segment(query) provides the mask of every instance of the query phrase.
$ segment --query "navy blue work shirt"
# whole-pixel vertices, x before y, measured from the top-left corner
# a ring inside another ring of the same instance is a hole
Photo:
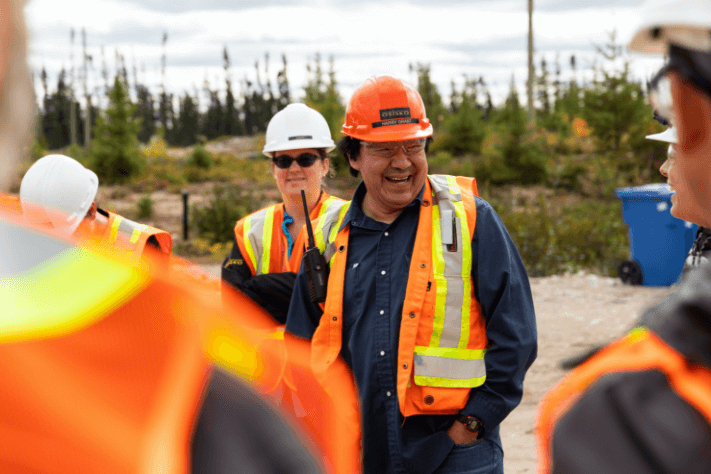
[[[352,369],[360,395],[362,426],[363,468],[366,473],[406,473],[431,474],[442,463],[454,445],[446,431],[457,417],[450,415],[416,415],[404,420],[399,408],[396,384],[398,342],[401,316],[424,188],[391,224],[376,221],[363,214],[362,201],[367,189],[362,182],[357,189],[343,223],[350,225],[343,305],[343,337],[341,355]],[[516,248],[499,217],[487,202],[476,197],[477,220],[472,243],[472,274],[476,297],[485,318],[489,349],[485,357],[487,376],[484,385],[472,389],[469,400],[461,413],[478,417],[484,425],[486,438],[500,447],[498,424],[520,403],[524,376],[537,355],[537,336],[533,303],[527,274]],[[323,312],[310,300],[307,281],[302,267],[298,273],[287,318],[286,330],[299,337],[311,339]]]

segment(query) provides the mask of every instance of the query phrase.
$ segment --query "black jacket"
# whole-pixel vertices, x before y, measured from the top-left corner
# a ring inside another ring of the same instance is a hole
[[[636,372],[612,373],[600,378],[586,392],[570,411],[563,416],[554,428],[552,446],[553,472],[571,474],[598,473],[617,474],[674,473],[683,474],[711,472],[711,427],[708,420],[697,410],[674,392],[664,374],[656,370],[643,370]],[[662,303],[646,311],[641,322],[687,359],[689,364],[699,364],[711,370],[711,265],[703,265],[688,270],[678,290]]]

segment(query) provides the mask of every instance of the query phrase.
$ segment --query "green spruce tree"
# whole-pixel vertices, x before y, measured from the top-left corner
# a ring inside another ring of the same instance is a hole
[[[90,154],[92,168],[98,175],[102,183],[111,183],[124,182],[131,177],[140,173],[145,164],[145,156],[140,152],[137,135],[141,126],[141,119],[133,119],[137,107],[130,102],[127,89],[119,73],[114,79],[114,86],[109,91],[108,97],[109,103],[107,108],[102,116],[98,117]]]

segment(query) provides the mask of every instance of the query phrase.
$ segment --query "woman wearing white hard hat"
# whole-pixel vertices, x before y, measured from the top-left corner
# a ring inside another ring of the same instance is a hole
[[[323,191],[321,181],[329,169],[328,153],[335,148],[327,122],[320,113],[302,103],[293,103],[273,116],[268,125],[263,153],[272,160],[272,172],[283,202],[264,208],[238,221],[235,227],[235,240],[231,251],[224,261],[222,268],[222,280],[246,293],[271,313],[279,322],[284,323],[295,272],[299,267],[303,250],[301,243],[295,243],[300,230],[306,222],[300,191],[305,191],[310,220],[316,219],[332,206],[343,202]]]

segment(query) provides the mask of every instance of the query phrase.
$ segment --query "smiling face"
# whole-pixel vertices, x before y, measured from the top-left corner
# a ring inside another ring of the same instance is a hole
[[[302,167],[294,160],[287,169],[278,168],[272,161],[272,172],[278,188],[282,196],[282,200],[296,199],[300,199],[300,191],[304,189],[309,203],[318,198],[321,191],[321,180],[329,170],[329,162],[327,158],[321,159],[317,149],[296,149],[274,152],[274,156],[288,156],[292,158],[296,158],[305,153],[312,154],[318,157],[312,165],[308,167]]]
[[[398,147],[396,152],[393,156],[386,158],[377,155],[369,145],[362,144],[359,155],[356,160],[350,160],[351,166],[360,172],[367,190],[363,204],[364,212],[371,217],[384,222],[392,222],[402,210],[416,198],[424,185],[428,171],[426,152],[422,149],[412,154],[406,154],[402,147]]]

